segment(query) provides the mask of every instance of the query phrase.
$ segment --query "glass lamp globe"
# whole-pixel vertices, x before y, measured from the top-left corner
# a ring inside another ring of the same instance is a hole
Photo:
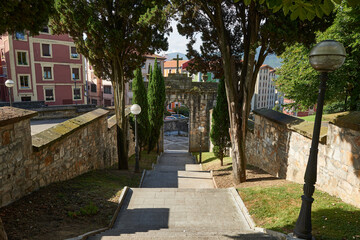
[[[141,108],[138,104],[134,104],[132,105],[130,110],[132,114],[136,115],[140,114],[141,110]]]
[[[340,43],[336,41],[332,40],[326,40],[319,43],[312,48],[309,55],[309,59],[310,63],[314,69],[320,72],[330,72],[335,70],[342,66],[345,60],[346,54],[344,46]]]
[[[5,83],[6,87],[10,88],[14,87],[14,81],[10,79],[6,80]]]
[[[201,132],[204,132],[204,127],[200,126],[199,126],[198,130]]]

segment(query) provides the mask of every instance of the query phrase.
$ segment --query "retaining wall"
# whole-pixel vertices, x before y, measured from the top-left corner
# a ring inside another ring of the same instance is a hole
[[[255,123],[253,128],[248,131],[246,147],[247,151],[248,163],[259,167],[273,175],[282,178],[302,184],[304,183],[304,175],[310,151],[313,123],[308,122],[280,113],[266,109],[254,111],[255,115]],[[317,180],[317,187],[330,194],[339,197],[344,201],[360,208],[360,112],[353,112],[334,116],[328,124],[323,124],[321,132],[318,157]]]
[[[47,185],[53,182],[61,181],[69,179],[94,169],[100,169],[114,165],[117,161],[117,139],[116,134],[117,130],[115,117],[107,119],[108,111],[102,109],[98,109],[75,118],[66,121],[31,137],[30,121],[37,113],[33,111],[7,107],[2,107],[0,113],[0,207],[6,205],[39,188]],[[134,153],[132,137],[129,138],[131,144],[129,154]]]

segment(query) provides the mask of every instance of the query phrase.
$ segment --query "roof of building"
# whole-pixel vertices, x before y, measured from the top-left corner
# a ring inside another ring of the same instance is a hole
[[[267,68],[274,69],[274,68],[266,64],[263,65],[259,68]]]
[[[155,58],[165,60],[166,58],[167,57],[159,56],[161,55],[151,54],[145,54],[144,56],[147,58]]]
[[[164,64],[164,68],[176,68],[177,66],[177,61],[175,60],[171,60],[169,61],[165,61]],[[179,63],[179,68],[181,68],[181,66],[185,63],[189,61],[190,60],[180,60]]]

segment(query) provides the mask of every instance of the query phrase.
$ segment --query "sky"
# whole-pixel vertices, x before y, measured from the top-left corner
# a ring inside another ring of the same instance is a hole
[[[187,48],[186,45],[189,41],[186,37],[182,36],[178,33],[176,25],[177,25],[177,22],[174,20],[172,20],[171,25],[173,29],[173,31],[168,38],[169,46],[167,53],[179,52],[184,54],[188,53],[186,51]],[[197,40],[194,48],[198,50],[200,49],[200,41],[201,43],[200,37],[197,37]]]

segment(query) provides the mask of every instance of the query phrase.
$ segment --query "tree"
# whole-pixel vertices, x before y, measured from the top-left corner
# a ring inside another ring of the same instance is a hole
[[[156,1],[146,0],[142,1],[132,0],[91,0],[93,1],[83,0],[74,1],[70,0],[55,0],[55,7],[57,12],[52,21],[52,26],[56,33],[67,33],[71,35],[79,52],[89,59],[98,77],[110,79],[114,88],[115,109],[117,122],[117,136],[119,169],[128,169],[126,135],[125,100],[125,82],[133,77],[133,72],[138,68],[142,66],[145,60],[144,54],[151,54],[157,51],[168,49],[168,44],[165,35],[169,30],[168,23],[168,16],[163,9],[168,0],[160,0]]]
[[[165,87],[164,78],[162,74],[161,67],[157,65],[157,60],[155,57],[155,62],[154,66],[149,83],[148,88],[148,97],[150,132],[149,142],[148,147],[149,152],[154,149],[155,145],[157,145],[160,134],[160,131],[163,124],[164,109],[165,103]]]
[[[230,138],[229,131],[230,123],[228,110],[228,106],[225,89],[225,84],[223,78],[221,78],[218,87],[216,105],[213,110],[212,119],[212,125],[210,135],[211,140],[214,146],[214,153],[216,157],[220,159],[221,163],[221,166],[223,166],[223,159],[225,156],[226,148],[230,146]]]
[[[326,99],[326,105],[325,110],[328,109],[328,112],[352,110],[360,110],[360,84],[358,80],[360,77],[360,68],[359,64],[360,60],[360,41],[358,37],[360,33],[360,28],[359,24],[360,18],[360,6],[356,6],[352,8],[348,7],[346,3],[342,5],[336,8],[336,17],[333,24],[324,32],[319,32],[317,36],[317,42],[328,39],[333,39],[342,43],[346,49],[347,55],[345,62],[342,67],[329,75],[329,80],[327,84]],[[306,109],[315,104],[317,100],[319,80],[319,74],[313,69],[309,63],[308,56],[310,49],[300,44],[289,46],[281,56],[284,63],[278,73],[279,77],[276,81],[279,90],[285,94],[287,98],[294,100],[295,104],[291,104],[287,107],[297,107],[301,109]]]
[[[0,2],[0,35],[6,32],[12,33],[20,31],[27,30],[32,34],[37,34],[44,26],[48,24],[49,18],[54,11],[54,0],[36,0],[38,1],[26,0],[19,1],[13,0],[5,0]]]
[[[140,105],[141,109],[141,113],[137,116],[138,128],[138,138],[140,151],[140,155],[139,156],[141,160],[141,154],[142,148],[143,148],[147,145],[149,137],[150,130],[149,125],[148,108],[148,104],[147,93],[142,76],[142,73],[140,68],[138,68],[135,73],[135,77],[132,83],[133,99],[133,103],[136,104]]]
[[[188,57],[200,57],[211,62],[220,56],[225,79],[225,84],[230,121],[234,179],[237,184],[246,180],[245,170],[246,162],[246,156],[245,152],[247,121],[250,110],[251,99],[254,92],[256,80],[259,70],[267,55],[274,52],[278,54],[284,51],[286,45],[298,42],[302,42],[308,45],[314,41],[316,30],[323,29],[330,25],[333,16],[325,16],[321,19],[315,17],[310,13],[312,9],[308,10],[299,3],[303,1],[284,1],[290,3],[290,7],[282,5],[283,1],[272,0],[262,0],[256,1],[246,0],[234,2],[225,0],[221,1],[217,0],[206,1],[202,0],[174,0],[180,12],[180,22],[177,26],[180,34],[185,35],[191,40],[188,46]],[[194,42],[194,36],[197,32],[201,32],[203,41],[200,54],[191,47]],[[260,47],[258,59],[255,56],[257,47]],[[297,17],[309,19],[313,21],[300,21]],[[290,8],[291,14],[283,13]],[[322,6],[326,11],[329,6]],[[208,70],[198,69],[203,73]]]

